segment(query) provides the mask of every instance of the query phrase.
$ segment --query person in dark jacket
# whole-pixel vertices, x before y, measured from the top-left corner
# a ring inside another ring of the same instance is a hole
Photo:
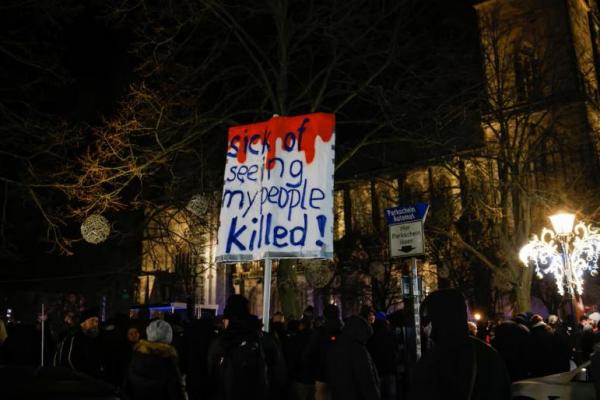
[[[311,370],[312,376],[315,381],[315,400],[327,400],[330,396],[328,385],[327,366],[327,355],[330,348],[341,332],[342,325],[339,308],[336,305],[330,304],[324,307],[323,315],[325,319],[324,323],[315,329],[304,353],[305,361]]]
[[[380,312],[376,312],[376,320],[372,323],[373,335],[367,343],[367,347],[375,365],[381,382],[381,398],[384,400],[396,400],[396,384],[397,366],[399,362],[399,354],[398,345],[386,319],[385,313]]]
[[[493,348],[496,349],[503,359],[507,368],[511,381],[516,381],[524,379],[528,377],[528,371],[527,348],[529,341],[529,329],[525,326],[519,323],[512,321],[504,321],[496,327],[495,334],[492,344]]]
[[[314,379],[303,355],[312,335],[312,329],[310,329],[311,321],[303,319],[299,321],[290,321],[289,331],[284,350],[285,359],[289,374],[290,384],[290,393],[289,398],[293,400],[313,400],[315,393],[315,386]],[[293,329],[292,326],[296,325],[297,322],[297,329]]]
[[[380,400],[380,383],[376,368],[366,347],[367,342],[374,332],[371,326],[364,318],[352,315],[346,322],[339,337],[332,346],[327,356],[327,365],[329,384],[333,400]]]
[[[134,347],[134,351],[124,387],[124,393],[130,400],[185,400],[185,395],[182,378],[179,371],[177,352],[171,344],[173,333],[170,324],[162,320],[155,320],[149,324],[146,330],[148,340],[139,340]]]
[[[105,377],[101,344],[99,340],[99,318],[97,309],[89,309],[82,312],[80,318],[80,323],[78,329],[71,333],[58,344],[54,359],[54,366],[68,367],[74,370],[85,373],[93,377],[102,379]]]
[[[260,324],[258,318],[250,313],[248,300],[240,295],[234,295],[228,298],[223,317],[224,330],[211,344],[208,350],[208,376],[215,386],[210,389],[213,394],[212,398],[220,400],[234,400],[246,398],[263,399],[269,397],[269,383],[266,356],[261,337]]]
[[[483,341],[468,335],[466,306],[464,298],[460,292],[452,289],[435,291],[425,299],[421,307],[422,325],[430,337],[433,346],[417,363],[413,372],[409,395],[409,399],[430,400],[446,399],[461,400],[507,400],[511,399],[510,381],[503,361],[497,352]]]
[[[568,354],[568,349],[563,348],[569,344],[560,342],[558,336],[555,335],[551,328],[544,323],[543,318],[539,315],[532,315],[530,323],[531,323],[530,334],[527,348],[529,357],[529,369],[531,377],[538,377],[569,371],[569,365],[568,358],[565,359],[564,353]]]

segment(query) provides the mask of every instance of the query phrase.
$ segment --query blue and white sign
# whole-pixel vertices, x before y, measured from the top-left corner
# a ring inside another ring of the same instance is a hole
[[[390,255],[392,258],[397,257],[413,257],[425,254],[424,223],[428,211],[429,205],[425,203],[416,203],[418,204],[396,207],[385,210],[385,216],[389,226],[389,233]]]
[[[424,222],[429,208],[429,204],[425,203],[419,203],[412,205],[402,206],[386,209],[385,210],[385,216],[386,220],[389,225],[394,224],[414,221],[421,220]]]

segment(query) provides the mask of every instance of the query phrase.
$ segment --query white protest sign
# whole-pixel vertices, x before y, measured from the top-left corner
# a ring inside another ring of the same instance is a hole
[[[333,258],[333,180],[334,168],[335,118],[333,114],[315,113],[293,117],[274,117],[265,122],[229,128],[225,172],[218,237],[217,262],[237,262],[275,258]]]

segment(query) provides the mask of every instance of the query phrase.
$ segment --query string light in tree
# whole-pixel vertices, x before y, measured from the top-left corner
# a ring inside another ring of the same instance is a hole
[[[209,199],[204,195],[200,194],[196,194],[190,199],[186,206],[187,210],[198,217],[205,215],[208,210],[209,204]]]
[[[104,217],[97,214],[93,214],[86,218],[81,225],[80,229],[83,239],[87,242],[93,244],[98,244],[105,241],[108,237],[111,229],[109,221]]]
[[[598,275],[598,263],[600,256],[600,232],[595,228],[580,222],[573,228],[575,216],[573,214],[561,213],[550,217],[554,230],[543,228],[540,236],[534,235],[531,241],[520,250],[519,258],[526,266],[534,265],[536,274],[540,278],[545,274],[552,274],[555,278],[559,294],[563,297],[565,290],[572,296],[583,294],[583,274],[588,271],[592,276]]]
[[[333,277],[333,270],[329,267],[329,262],[325,260],[313,259],[309,259],[305,260],[301,260],[300,263],[304,270],[304,275],[308,283],[311,287],[318,288],[322,288],[328,284]]]

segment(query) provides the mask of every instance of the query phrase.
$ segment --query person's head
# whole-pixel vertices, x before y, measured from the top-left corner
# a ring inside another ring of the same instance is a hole
[[[82,312],[80,316],[80,327],[84,333],[90,336],[97,336],[99,332],[99,320],[98,313],[96,309],[87,309]]]
[[[468,321],[468,330],[470,335],[476,337],[478,332],[477,324],[476,323],[472,321]]]
[[[426,297],[421,306],[421,323],[424,328],[426,334],[436,343],[458,343],[468,336],[467,315],[467,309],[464,297],[460,292],[454,289],[437,290]]]
[[[172,340],[173,334],[172,328],[170,324],[163,320],[158,319],[151,322],[146,329],[147,339],[151,342],[157,342],[161,343],[170,344]]]
[[[66,325],[70,327],[75,326],[76,324],[75,316],[73,312],[67,312],[65,315],[63,320]]]
[[[129,343],[137,343],[140,339],[140,332],[138,328],[136,327],[129,327],[128,331],[127,332],[127,339]]]
[[[538,314],[534,314],[530,319],[530,324],[531,326],[535,326],[541,324],[543,324],[543,318],[542,316]]]
[[[552,314],[548,316],[548,323],[549,325],[554,327],[554,326],[558,325],[559,319],[557,315]]]
[[[340,318],[340,312],[339,307],[333,304],[327,304],[324,308],[323,313],[323,317],[327,320],[339,320]]]
[[[375,321],[375,311],[371,306],[367,305],[363,305],[360,310],[359,315],[369,322],[372,325]]]
[[[292,333],[295,332],[297,332],[305,328],[300,320],[290,320],[287,325],[287,330]]]
[[[242,319],[246,318],[250,316],[250,308],[249,301],[242,295],[237,294],[229,297],[227,300],[223,315],[223,325],[226,330],[231,320]]]
[[[273,314],[272,321],[275,323],[284,323],[285,320],[284,315],[282,312],[278,311]]]
[[[314,316],[314,307],[310,305],[304,309],[302,318],[305,319],[309,320],[313,320]]]

